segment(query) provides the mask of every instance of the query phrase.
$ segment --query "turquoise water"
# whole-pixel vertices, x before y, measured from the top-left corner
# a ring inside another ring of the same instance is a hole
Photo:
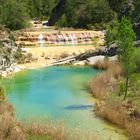
[[[84,131],[94,132],[102,140],[126,140],[125,136],[118,133],[120,130],[108,124],[102,120],[96,117],[93,111],[94,105],[94,100],[91,96],[86,89],[87,87],[88,81],[98,73],[99,71],[86,67],[74,67],[65,66],[61,67],[52,67],[30,70],[26,70],[16,74],[11,82],[7,84],[8,100],[15,108],[17,118],[22,121],[28,118],[34,118],[38,119],[40,118],[45,119],[46,117],[53,120],[59,120],[64,121],[64,123],[70,127],[78,128]]]

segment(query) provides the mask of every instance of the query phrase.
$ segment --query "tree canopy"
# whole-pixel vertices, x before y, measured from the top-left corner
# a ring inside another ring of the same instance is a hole
[[[121,19],[124,15],[129,17],[135,24],[139,22],[140,18],[140,2],[139,0],[131,1],[133,0],[63,0],[64,1],[65,1],[65,6],[58,10],[61,14],[58,18],[54,23],[54,25],[57,25],[63,27],[67,27],[84,28],[93,29],[93,28],[97,29],[104,28],[113,21],[113,19],[117,17],[117,18],[121,20]],[[0,23],[13,30],[22,28],[27,27],[29,19],[43,19],[48,20],[52,15],[56,15],[54,13],[55,10],[57,17],[58,11],[54,8],[58,7],[57,6],[62,0],[0,0]]]

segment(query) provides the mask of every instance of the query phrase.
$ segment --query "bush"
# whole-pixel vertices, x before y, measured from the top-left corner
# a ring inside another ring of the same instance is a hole
[[[66,52],[64,52],[58,57],[61,59],[68,57],[70,55]]]
[[[22,52],[20,48],[17,48],[19,49],[15,52],[14,57],[16,60],[18,64],[22,64],[25,63],[25,56]]]
[[[33,57],[32,53],[27,53],[26,58],[26,62],[31,62],[32,61],[32,57]]]

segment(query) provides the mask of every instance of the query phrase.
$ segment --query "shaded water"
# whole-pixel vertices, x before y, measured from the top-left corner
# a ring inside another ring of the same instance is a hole
[[[23,121],[24,119],[33,117],[38,119],[47,117],[53,120],[62,120],[70,127],[78,128],[84,131],[91,131],[98,135],[99,139],[104,140],[126,140],[127,138],[123,135],[119,134],[120,130],[108,124],[102,120],[95,116],[93,111],[94,105],[94,101],[92,97],[87,93],[86,86],[89,80],[99,72],[99,71],[86,67],[72,67],[64,66],[62,67],[54,67],[44,68],[33,70],[29,70],[23,71],[15,75],[13,82],[10,82],[7,89],[9,102],[13,104],[15,108],[17,117],[18,119]]]

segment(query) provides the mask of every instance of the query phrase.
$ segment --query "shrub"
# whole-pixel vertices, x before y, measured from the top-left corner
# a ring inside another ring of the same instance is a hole
[[[16,59],[17,63],[21,64],[25,63],[25,56],[21,51],[21,49],[19,49],[15,52],[14,57]]]
[[[64,52],[58,57],[61,59],[68,57],[70,55],[66,52]]]
[[[32,56],[33,58],[32,53],[27,53],[26,58],[26,62],[31,62],[32,60]]]

